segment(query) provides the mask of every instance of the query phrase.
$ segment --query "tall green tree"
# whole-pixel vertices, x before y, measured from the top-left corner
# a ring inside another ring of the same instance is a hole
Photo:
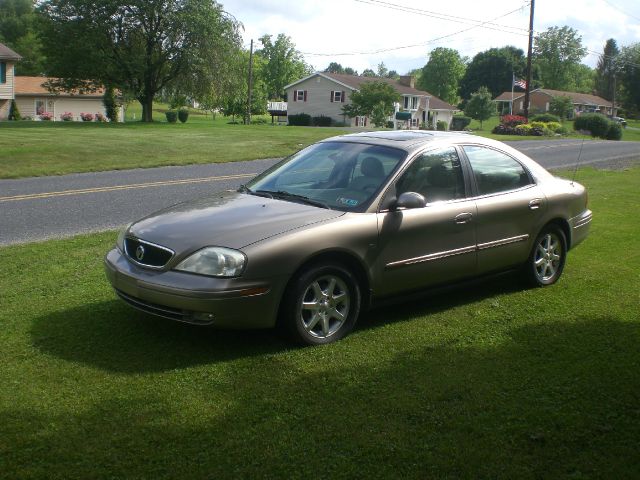
[[[620,79],[621,92],[621,96],[625,109],[637,115],[640,111],[640,42],[622,48],[619,57],[618,63],[620,71],[619,75]]]
[[[34,10],[34,2],[30,0],[0,0],[0,42],[6,45],[21,55],[22,59],[16,66],[16,73],[20,75],[38,75],[45,72],[44,65],[45,60],[42,53],[41,43],[38,33],[37,17]]]
[[[446,102],[452,104],[456,104],[458,100],[459,81],[463,78],[466,68],[465,64],[466,60],[460,56],[457,50],[439,47],[431,51],[427,64],[423,67],[421,76],[417,84],[417,88],[428,91]]]
[[[491,94],[487,88],[483,86],[476,92],[472,94],[465,107],[464,111],[465,115],[474,119],[480,121],[480,129],[482,129],[483,120],[487,120],[496,113],[496,106],[492,99]]]
[[[135,0],[126,2],[118,0],[46,0],[38,6],[43,18],[42,39],[52,74],[63,79],[53,87],[64,88],[94,88],[100,84],[119,89],[137,99],[142,105],[142,120],[151,123],[153,100],[161,90],[166,89],[196,97],[215,85],[222,85],[229,77],[228,60],[237,56],[241,48],[238,22],[223,11],[222,6],[211,0]]]
[[[377,126],[383,126],[386,118],[394,113],[394,103],[400,101],[401,96],[391,84],[378,80],[372,80],[362,84],[359,91],[352,93],[350,97],[351,103],[343,107],[343,113],[347,116],[352,118],[358,116],[362,116],[373,117]]]
[[[335,62],[331,62],[324,71],[328,73],[343,74],[345,73],[345,70],[343,66],[339,63]]]
[[[620,52],[615,39],[612,38],[607,40],[602,53],[599,58],[596,69],[595,80],[595,86],[596,90],[601,97],[611,101],[614,97],[614,90],[616,81],[615,78],[617,72],[616,63],[616,59]]]
[[[575,75],[582,59],[588,51],[582,44],[582,38],[577,31],[568,26],[558,27],[554,26],[535,36],[534,43],[534,61],[539,70],[542,83],[545,88],[568,91],[573,91],[576,87]]]
[[[580,64],[573,70],[573,79],[575,86],[574,91],[577,92],[592,94],[595,89],[595,82],[596,74],[595,70],[588,66],[589,65]]]
[[[510,46],[494,48],[476,54],[466,68],[465,73],[460,82],[460,96],[464,99],[469,99],[472,93],[477,91],[482,86],[486,86],[494,98],[506,91],[511,90],[513,76],[519,79],[525,78],[526,70],[526,58],[523,50]]]
[[[365,77],[369,77],[372,78],[377,77],[377,74],[371,69],[366,69],[362,72],[361,76]]]
[[[289,84],[306,76],[313,72],[311,67],[305,63],[302,54],[296,48],[290,37],[283,34],[279,34],[274,41],[271,35],[264,35],[259,39],[263,47],[255,53],[257,56],[261,56],[265,61],[262,79],[266,86],[268,95],[270,99],[280,99],[284,98],[284,87]]]

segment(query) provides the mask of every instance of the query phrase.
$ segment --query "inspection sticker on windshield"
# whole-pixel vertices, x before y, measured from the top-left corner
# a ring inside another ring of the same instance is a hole
[[[357,206],[359,203],[359,201],[355,199],[351,199],[342,197],[339,197],[337,200],[338,203],[346,206],[353,207]]]

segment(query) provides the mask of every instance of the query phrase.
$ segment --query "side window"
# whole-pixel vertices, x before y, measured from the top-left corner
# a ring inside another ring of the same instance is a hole
[[[532,182],[528,174],[522,165],[514,159],[506,154],[492,149],[476,146],[464,146],[463,148],[470,162],[476,182],[478,190],[480,195],[484,195],[514,190],[531,184]]]
[[[422,194],[428,203],[458,199],[465,196],[464,180],[459,158],[455,149],[451,147],[445,149],[428,152],[421,155],[415,159],[396,184],[396,195],[410,191]]]

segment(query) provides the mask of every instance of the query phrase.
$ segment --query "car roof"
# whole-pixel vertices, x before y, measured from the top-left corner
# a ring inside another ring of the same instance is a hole
[[[486,143],[484,138],[475,136],[465,132],[449,132],[435,131],[413,130],[397,130],[395,131],[374,131],[362,132],[335,137],[327,138],[322,142],[335,142],[362,143],[400,148],[408,151],[412,151],[429,143],[435,142],[466,143],[470,141],[474,143]]]

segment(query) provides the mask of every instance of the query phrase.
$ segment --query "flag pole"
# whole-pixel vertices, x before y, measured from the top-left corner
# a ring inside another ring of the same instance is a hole
[[[510,115],[513,115],[513,110],[514,92],[515,76],[513,70],[512,72],[512,77],[511,94],[510,111]]]

